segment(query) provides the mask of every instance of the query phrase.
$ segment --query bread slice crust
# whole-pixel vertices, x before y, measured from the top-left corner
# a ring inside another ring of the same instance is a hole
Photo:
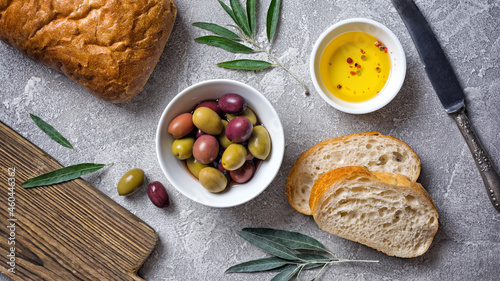
[[[312,214],[309,204],[309,198],[312,186],[319,177],[330,170],[344,166],[363,166],[372,171],[379,172],[385,172],[400,173],[409,177],[411,181],[416,181],[420,173],[420,160],[413,150],[405,143],[393,137],[376,132],[364,132],[325,140],[315,145],[300,155],[294,163],[288,175],[286,186],[286,194],[289,204],[296,210],[301,213],[308,215]],[[317,158],[318,154],[323,156],[327,159]]]
[[[419,256],[425,253],[429,248],[438,229],[438,213],[431,198],[427,192],[419,183],[413,182],[405,176],[391,173],[372,173],[363,167],[355,166],[348,166],[329,171],[317,180],[311,192],[310,205],[315,220],[320,228],[330,233],[371,247],[392,256],[407,258]]]

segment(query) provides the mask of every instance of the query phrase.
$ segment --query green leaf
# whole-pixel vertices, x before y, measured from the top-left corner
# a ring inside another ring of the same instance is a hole
[[[249,261],[235,265],[226,270],[225,273],[244,272],[252,272],[265,271],[278,268],[290,263],[290,261],[285,260],[275,257],[265,258]]]
[[[267,17],[267,27],[266,29],[267,33],[268,41],[271,42],[275,34],[280,14],[280,5],[281,1],[279,0],[272,0],[269,7]]]
[[[218,1],[223,8],[227,13],[233,20],[236,24],[237,22],[236,18],[233,12],[230,7],[229,7],[224,3],[222,1],[218,0]]]
[[[59,183],[75,179],[83,175],[97,171],[107,165],[103,164],[83,163],[81,164],[73,165],[49,172],[33,178],[27,180],[20,185],[24,188],[29,188],[39,186],[50,185]]]
[[[322,243],[315,239],[309,236],[296,232],[292,232],[283,230],[279,230],[267,228],[245,228],[241,231],[252,233],[259,236],[264,237],[288,248],[296,250],[312,250],[319,251],[328,252],[328,250]]]
[[[307,270],[307,269],[311,269],[323,266],[327,263],[333,260],[331,259],[318,254],[310,253],[301,253],[296,256],[305,261],[306,262],[302,262],[304,265],[304,269]],[[332,259],[335,260],[337,259]]]
[[[252,38],[255,32],[256,24],[255,9],[256,11],[256,0],[247,0],[246,5],[248,22],[251,34],[252,34]]]
[[[228,29],[216,24],[203,22],[196,22],[192,24],[192,25],[212,32],[216,34],[232,40],[240,40],[240,37],[235,33]]]
[[[61,145],[68,148],[73,149],[73,147],[68,140],[61,135],[57,130],[40,118],[30,113],[30,117],[39,128],[52,139]]]
[[[282,245],[261,236],[256,235],[250,232],[242,231],[238,231],[238,235],[252,244],[257,247],[268,253],[281,258],[289,260],[297,260],[298,258],[292,251]]]
[[[290,266],[285,267],[282,271],[272,278],[271,281],[286,281],[290,280],[300,271],[301,267],[302,266],[294,266],[290,265]]]
[[[266,61],[256,60],[240,59],[242,60],[236,60],[219,63],[217,65],[221,67],[229,68],[233,69],[252,70],[261,70],[272,66],[272,64]]]
[[[202,36],[204,37],[199,37],[194,39],[196,42],[213,46],[221,48],[231,52],[238,53],[250,53],[254,52],[254,50],[246,46],[223,37],[215,36]]]
[[[242,30],[247,36],[252,37],[252,33],[251,33],[247,17],[245,12],[239,1],[240,0],[230,0],[230,4],[234,14],[235,18],[235,22]]]

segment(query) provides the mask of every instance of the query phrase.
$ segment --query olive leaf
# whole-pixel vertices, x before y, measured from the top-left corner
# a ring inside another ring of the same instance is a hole
[[[108,165],[104,164],[84,163],[66,167],[49,172],[30,179],[22,183],[22,188],[28,188],[55,184],[68,181],[79,177],[83,175],[97,171]]]
[[[256,25],[256,19],[255,15],[256,5],[256,0],[247,0],[246,4],[247,14],[248,21],[251,34],[253,35],[255,31]]]
[[[245,228],[237,233],[238,235],[257,247],[274,256],[245,262],[233,266],[226,270],[226,273],[240,272],[241,273],[273,270],[280,269],[280,273],[274,276],[272,280],[290,280],[299,275],[302,270],[308,270],[322,267],[316,275],[313,280],[316,280],[324,268],[328,265],[336,263],[355,262],[379,262],[372,260],[355,260],[341,259],[332,255],[330,251],[319,241],[309,236],[296,232],[266,228]],[[334,257],[330,258],[310,251],[326,252]]]
[[[228,6],[223,2],[219,0],[218,1],[223,8],[226,12],[233,20],[236,24],[237,21],[235,16],[233,12],[229,6]]]
[[[291,263],[290,261],[275,257],[271,257],[269,258],[265,258],[253,260],[242,263],[232,266],[225,271],[226,273],[245,272],[252,272],[265,271],[278,268]]]
[[[215,36],[202,36],[204,37],[199,37],[194,39],[196,42],[205,44],[210,45],[221,48],[234,53],[250,53],[254,52],[254,50],[246,46],[223,37]]]
[[[274,37],[277,27],[280,14],[280,7],[281,1],[279,0],[272,0],[268,10],[267,19],[267,28],[266,28],[268,40],[270,43]]]
[[[328,252],[328,250],[322,243],[315,239],[309,236],[296,232],[292,232],[283,230],[279,230],[267,228],[245,228],[241,231],[252,233],[259,236],[264,237],[275,242],[280,244],[288,248],[298,250],[300,249],[305,250],[312,250],[319,251]]]
[[[39,128],[52,139],[61,145],[67,148],[73,149],[73,147],[69,141],[59,133],[56,129],[46,122],[39,117],[34,115],[30,113],[30,117]]]
[[[242,60],[236,60],[219,63],[217,65],[221,67],[229,68],[233,69],[254,70],[260,70],[265,69],[272,66],[272,64],[266,61],[256,60],[240,59]]]
[[[203,22],[196,22],[191,25],[213,32],[215,34],[219,35],[226,38],[237,41],[241,38],[235,33],[228,29],[223,27],[216,24]]]
[[[231,18],[235,24],[229,24],[232,28],[236,29],[237,34],[219,25],[206,23],[194,23],[193,25],[210,31],[223,37],[213,36],[207,36],[195,38],[196,42],[218,47],[234,53],[250,53],[263,52],[267,55],[270,62],[265,63],[261,61],[241,60],[218,63],[221,67],[244,70],[258,70],[267,68],[273,66],[278,66],[287,72],[303,86],[305,95],[309,95],[309,91],[303,81],[280,62],[271,52],[271,42],[275,35],[280,15],[280,9],[281,1],[277,0],[272,0],[268,9],[266,30],[268,39],[267,46],[263,45],[255,40],[254,35],[257,29],[256,14],[256,10],[257,0],[246,0],[246,12],[243,8],[239,0],[230,0],[230,6],[219,0],[219,4]],[[245,45],[235,42],[230,41],[242,41]]]
[[[284,246],[266,238],[254,234],[250,232],[244,231],[238,231],[238,235],[252,244],[257,247],[268,253],[281,258],[289,260],[297,260],[298,258],[293,252]]]
[[[236,20],[235,21],[237,24],[248,37],[252,37],[247,17],[245,12],[239,1],[240,0],[230,0],[230,4],[234,14]]]
[[[272,278],[271,281],[286,281],[290,280],[301,270],[302,266],[293,266],[292,265],[285,267],[283,270]]]

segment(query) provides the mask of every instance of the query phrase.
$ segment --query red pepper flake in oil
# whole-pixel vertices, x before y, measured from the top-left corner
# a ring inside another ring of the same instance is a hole
[[[363,54],[365,54],[365,51],[362,49],[360,49],[360,52]]]
[[[384,47],[384,52],[387,53],[388,52],[388,48],[386,47]]]
[[[337,90],[338,88],[340,90],[342,87],[341,83],[340,85],[339,83],[337,86]]]
[[[382,44],[378,41],[376,41],[375,44],[376,47],[378,47]]]
[[[350,58],[347,58],[347,63],[351,64],[353,62],[352,58],[348,57]]]
[[[349,73],[353,76],[357,75],[356,74],[356,72],[352,71]]]

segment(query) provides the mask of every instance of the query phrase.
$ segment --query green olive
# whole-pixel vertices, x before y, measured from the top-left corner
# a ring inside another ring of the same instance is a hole
[[[245,147],[243,145],[239,144],[232,144],[227,147],[222,156],[221,159],[222,166],[228,171],[232,171],[242,167],[246,160],[247,155],[247,151]]]
[[[226,114],[226,116],[228,119],[230,121],[235,118],[239,116],[247,117],[251,122],[254,127],[257,123],[257,118],[255,114],[251,109],[247,107],[243,112],[243,113],[236,115],[230,114]]]
[[[144,171],[141,169],[135,168],[125,173],[119,181],[117,187],[118,194],[122,196],[131,194],[138,190],[144,183],[145,176],[144,175]]]
[[[199,173],[199,180],[202,186],[209,191],[215,193],[223,191],[226,188],[227,184],[227,179],[221,171],[212,167],[207,167],[202,169]]]
[[[183,160],[190,158],[192,156],[192,152],[193,146],[195,141],[194,138],[188,138],[175,139],[172,145],[172,152],[174,156],[178,159]]]
[[[186,160],[186,164],[188,169],[191,173],[193,175],[197,178],[199,178],[199,174],[202,169],[209,166],[205,165],[207,164],[203,164],[195,159],[196,158],[192,157]]]
[[[223,127],[220,116],[216,112],[211,109],[207,107],[199,107],[194,111],[193,116],[193,122],[196,127],[201,130],[207,134],[214,135],[219,135],[222,131]]]
[[[228,121],[224,120],[222,120],[223,125],[223,129],[221,133],[221,134],[217,135],[219,136],[217,137],[219,142],[222,147],[226,148],[232,143],[227,137],[225,133],[225,129],[228,123]]]
[[[264,127],[259,125],[254,127],[253,131],[248,143],[248,148],[250,152],[254,157],[258,159],[265,160],[268,156],[270,152],[271,148],[271,142],[270,137],[268,131]]]

